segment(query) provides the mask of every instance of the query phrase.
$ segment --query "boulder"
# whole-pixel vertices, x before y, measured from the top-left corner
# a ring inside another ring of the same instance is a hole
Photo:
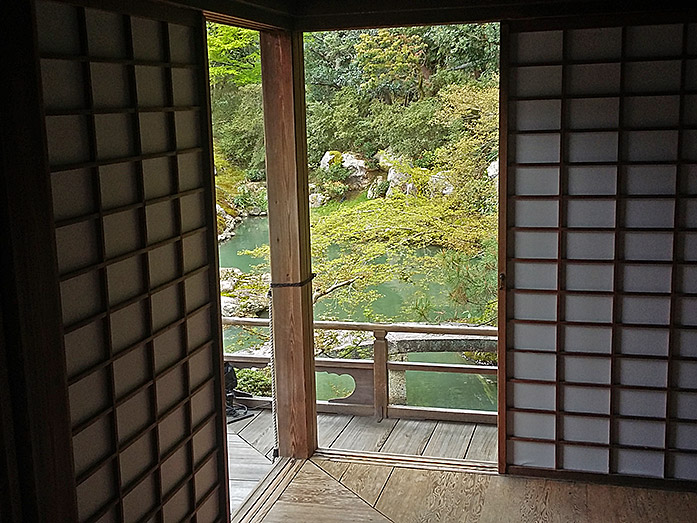
[[[329,170],[330,165],[338,163],[342,161],[342,153],[339,151],[327,151],[323,156],[320,162],[320,169]]]
[[[429,178],[428,185],[431,195],[434,196],[438,194],[443,195],[447,195],[452,194],[454,190],[454,186],[449,182],[443,172],[438,173],[433,175]]]
[[[385,196],[385,192],[384,187],[385,181],[382,176],[378,176],[372,183],[369,187],[367,191],[367,199],[373,199]]]
[[[487,174],[490,179],[493,179],[499,176],[499,160],[497,159],[491,163],[488,167],[487,170]]]
[[[368,185],[369,181],[367,177],[367,169],[365,160],[359,158],[355,155],[351,153],[342,153],[342,166],[352,172],[351,173],[346,181],[347,184],[356,188],[363,188]]]
[[[321,193],[311,193],[309,196],[309,203],[311,208],[315,208],[320,207],[326,203],[329,199],[329,196]]]

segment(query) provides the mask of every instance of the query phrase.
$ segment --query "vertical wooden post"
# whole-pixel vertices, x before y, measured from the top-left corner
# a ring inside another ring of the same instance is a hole
[[[386,331],[382,330],[377,330],[373,333],[375,338],[373,347],[374,351],[373,359],[374,387],[375,417],[380,421],[387,416],[387,410],[389,393],[388,390],[388,378],[387,359],[388,347],[386,337]]]
[[[302,33],[279,32],[261,32],[260,39],[263,89],[271,267],[272,283],[291,286],[275,287],[273,291],[273,326],[279,448],[280,456],[306,458],[312,455],[317,446],[315,384],[309,224],[309,196],[308,185]]]

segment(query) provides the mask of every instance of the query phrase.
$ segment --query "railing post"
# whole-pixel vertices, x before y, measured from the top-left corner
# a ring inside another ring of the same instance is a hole
[[[374,350],[373,359],[374,363],[373,367],[374,383],[374,397],[375,415],[378,420],[381,420],[387,416],[388,396],[388,374],[387,365],[388,347],[386,337],[387,332],[384,330],[373,330],[374,340],[373,348]]]

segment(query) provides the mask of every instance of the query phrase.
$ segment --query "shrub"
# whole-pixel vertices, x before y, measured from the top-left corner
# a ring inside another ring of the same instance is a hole
[[[271,369],[268,367],[261,369],[237,369],[236,373],[238,384],[237,389],[241,391],[247,392],[256,396],[264,396],[268,397],[272,395],[272,386]]]

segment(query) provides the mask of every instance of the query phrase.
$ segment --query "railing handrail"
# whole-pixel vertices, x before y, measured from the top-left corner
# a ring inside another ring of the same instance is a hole
[[[316,320],[313,328],[329,330],[373,331],[433,334],[473,335],[487,337],[498,337],[498,331],[497,327],[461,325],[438,325],[407,323],[377,323],[361,322],[327,321]],[[245,326],[268,327],[268,319],[222,316],[222,323],[226,325]]]

